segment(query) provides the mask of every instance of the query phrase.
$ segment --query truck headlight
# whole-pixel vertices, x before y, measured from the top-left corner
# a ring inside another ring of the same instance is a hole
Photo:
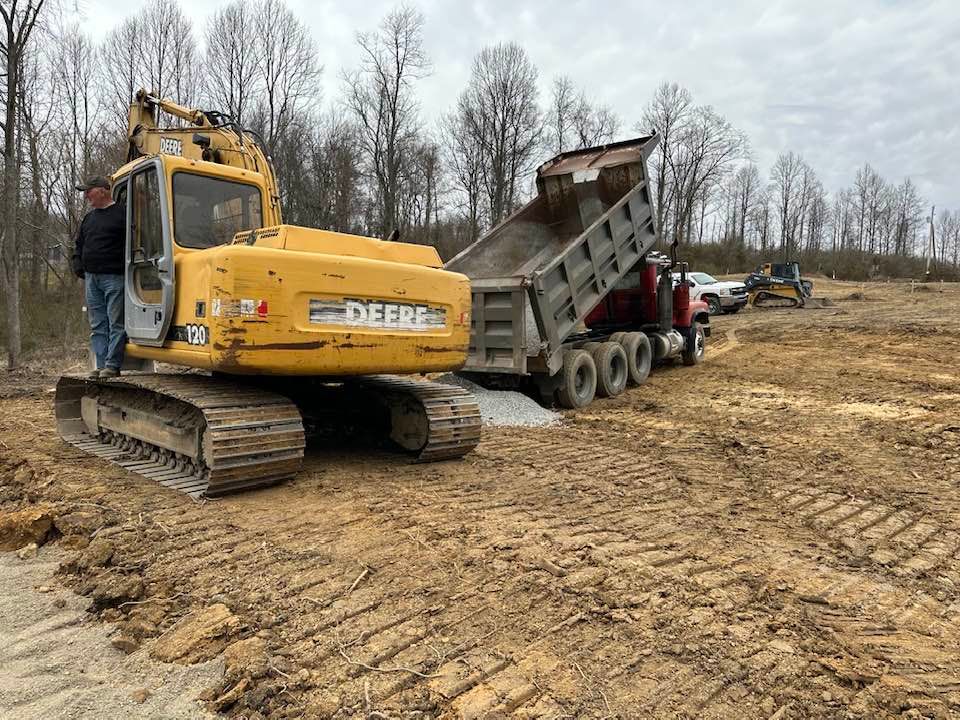
[[[723,288],[719,289],[719,295],[722,296],[730,296],[731,294],[731,290],[727,288]]]

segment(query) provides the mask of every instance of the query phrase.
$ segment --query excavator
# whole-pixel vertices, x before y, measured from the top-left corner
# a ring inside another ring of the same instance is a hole
[[[471,296],[468,277],[444,269],[435,248],[283,224],[276,178],[262,139],[223,113],[189,108],[140,90],[130,105],[127,162],[112,175],[113,198],[126,206],[125,299],[126,359],[141,368],[112,379],[65,374],[58,382],[55,399],[58,432],[65,441],[192,497],[212,497],[292,479],[301,467],[306,437],[315,432],[383,433],[421,462],[462,457],[479,443],[481,424],[478,403],[465,389],[415,377],[462,368],[469,347]],[[157,362],[180,367],[176,372],[156,372]]]

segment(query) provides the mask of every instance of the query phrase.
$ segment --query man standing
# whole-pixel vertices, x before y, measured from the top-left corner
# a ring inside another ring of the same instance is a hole
[[[96,359],[96,368],[90,377],[117,377],[120,373],[126,339],[124,327],[124,267],[126,214],[124,205],[113,202],[109,179],[103,176],[92,176],[84,183],[76,186],[92,208],[83,218],[76,239],[72,263],[74,273],[85,280],[86,302],[91,330],[91,346]]]

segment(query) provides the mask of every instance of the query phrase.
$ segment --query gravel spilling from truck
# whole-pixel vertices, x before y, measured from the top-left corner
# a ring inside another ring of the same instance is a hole
[[[455,374],[447,374],[437,379],[439,382],[459,385],[473,394],[479,404],[483,425],[510,427],[541,427],[559,424],[562,418],[560,414],[543,407],[533,399],[517,391],[487,389]]]

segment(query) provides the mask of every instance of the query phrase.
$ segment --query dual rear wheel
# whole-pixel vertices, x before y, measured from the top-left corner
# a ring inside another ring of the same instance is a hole
[[[643,332],[614,333],[605,343],[587,342],[580,348],[565,351],[559,380],[558,399],[563,407],[573,409],[583,407],[590,403],[596,395],[603,397],[612,397],[621,394],[628,384],[639,385],[646,380],[651,368],[652,354],[648,338]]]

